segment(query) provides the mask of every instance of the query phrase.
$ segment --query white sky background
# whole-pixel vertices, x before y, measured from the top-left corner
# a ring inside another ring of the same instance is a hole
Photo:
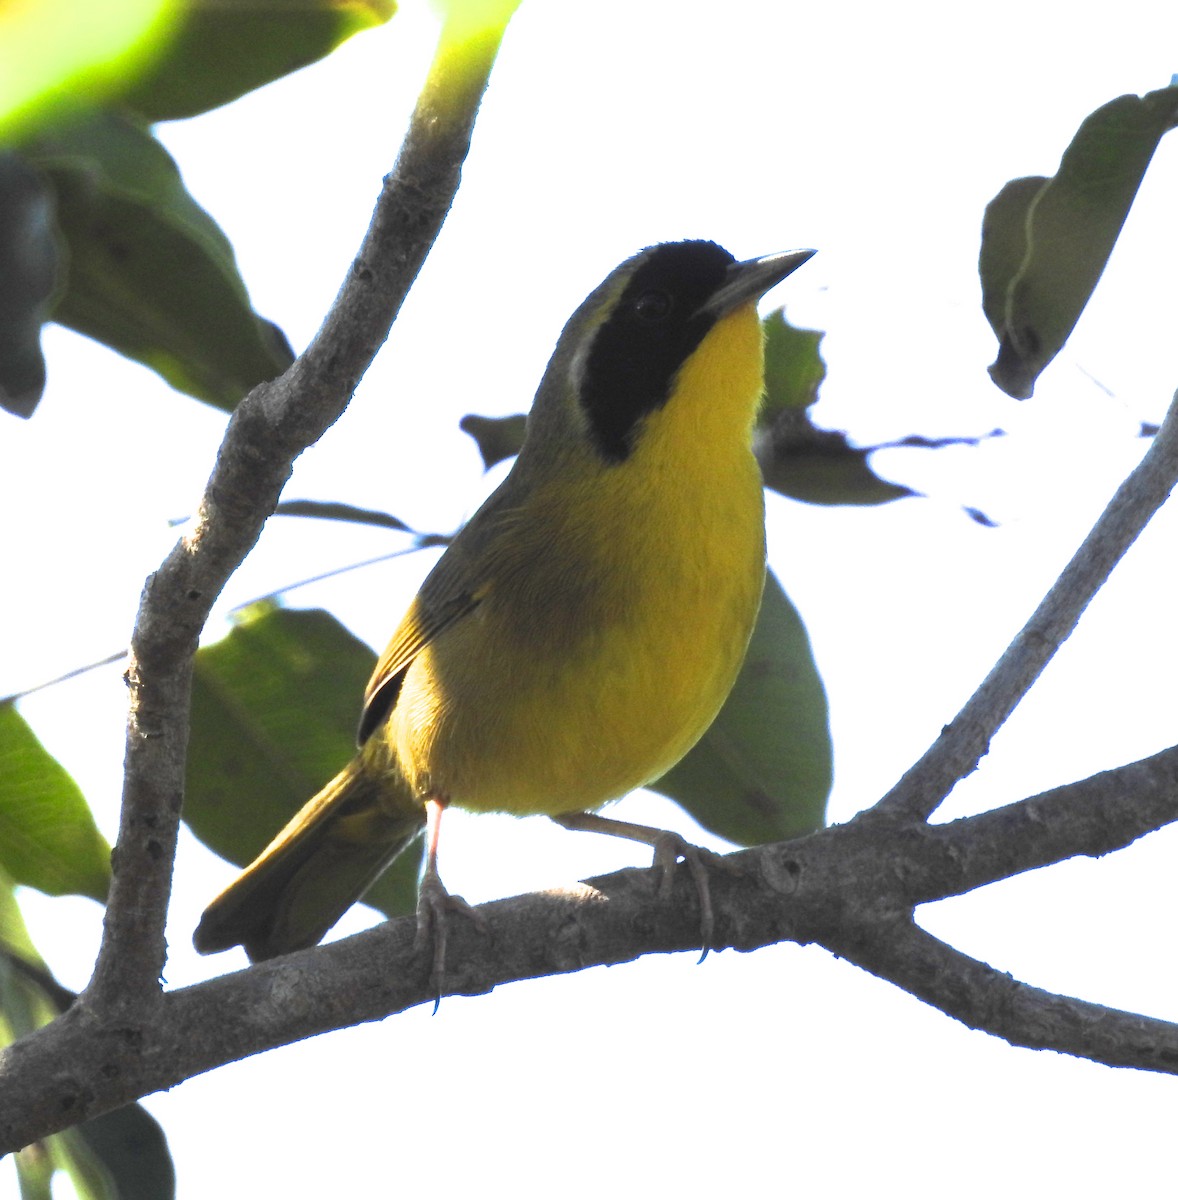
[[[1012,402],[988,381],[995,344],[981,314],[975,262],[982,207],[1008,178],[1051,171],[1082,118],[1113,96],[1164,86],[1178,65],[1177,19],[1156,3],[1069,9],[1054,4],[890,5],[600,1],[589,8],[524,0],[493,75],[457,203],[391,338],[342,421],[301,459],[286,494],[385,509],[423,530],[451,530],[490,487],[458,417],[524,410],[565,318],[617,261],[652,241],[712,236],[741,257],[812,245],[820,255],[770,297],[797,322],[825,329],[829,377],[816,418],[866,444],[907,435],[1009,433],[979,448],[877,455],[877,468],[931,496],[875,509],[818,509],[770,498],[770,558],[806,620],[829,692],[836,749],[835,822],[873,802],[933,739],[1020,625],[1144,447],[1137,423],[1159,420],[1178,381],[1174,143],[1163,143],[1092,305],[1030,403]],[[749,955],[676,956],[504,988],[264,1055],[147,1099],[175,1153],[180,1196],[467,1194],[503,1189],[520,1196],[776,1190],[835,1196],[884,1189],[919,1195],[1163,1193],[1171,1184],[1178,1081],[1017,1049],[966,1028],[818,949],[783,946]],[[193,511],[225,420],[83,338],[49,331],[50,393],[30,423],[7,419],[0,455],[4,561],[11,565],[0,625],[0,694],[27,687],[125,645],[141,581],[176,538],[167,521]],[[161,129],[193,192],[231,237],[256,306],[301,348],[316,328],[354,253],[431,55],[432,21],[408,6],[386,29],[357,38],[330,60],[215,114]],[[1175,513],[1167,508],[1144,536],[982,765],[942,810],[945,818],[982,810],[1153,752],[1175,741]],[[1166,830],[1105,861],[1078,860],[921,911],[924,926],[966,951],[1040,987],[1178,1020],[1174,927],[1178,834]],[[646,862],[642,849],[529,820],[449,814],[442,844],[442,877],[475,902]],[[125,698],[116,667],[32,696],[21,709],[80,782],[114,840]],[[227,591],[223,610],[285,584],[399,547],[391,533],[277,519]],[[379,649],[433,559],[414,556],[291,593],[290,604],[327,606]],[[174,987],[243,965],[235,955],[200,960],[188,946],[200,909],[234,872],[185,836],[177,866],[167,979]],[[65,983],[84,985],[100,933],[95,904],[28,897],[34,935]],[[669,802],[637,796],[615,811],[706,838]],[[984,530],[960,512],[967,503],[1001,522]]]

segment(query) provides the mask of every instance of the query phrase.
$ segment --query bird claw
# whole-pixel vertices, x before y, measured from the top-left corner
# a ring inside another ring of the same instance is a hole
[[[705,857],[713,862],[719,857],[702,847],[697,847],[672,831],[661,831],[654,844],[653,867],[660,871],[659,894],[663,900],[670,898],[673,887],[675,865],[681,857],[689,868],[700,905],[701,956],[698,962],[702,963],[711,949],[714,926],[714,912],[711,901],[709,877]]]
[[[670,896],[673,886],[674,867],[679,858],[684,859],[690,870],[700,904],[701,962],[705,959],[711,947],[714,930],[714,914],[711,901],[709,880],[705,857],[715,863],[720,861],[719,856],[703,848],[693,845],[676,833],[601,816],[595,813],[575,811],[550,818],[564,828],[604,834],[638,842],[654,849],[654,866],[660,870],[659,895],[664,900]]]
[[[460,896],[449,894],[436,871],[427,870],[421,881],[416,911],[417,925],[414,943],[415,953],[425,951],[432,944],[429,986],[435,1000],[433,1012],[438,1011],[445,974],[445,956],[448,937],[448,916],[452,913],[459,913],[471,920],[481,934],[487,932],[487,923],[484,917]]]

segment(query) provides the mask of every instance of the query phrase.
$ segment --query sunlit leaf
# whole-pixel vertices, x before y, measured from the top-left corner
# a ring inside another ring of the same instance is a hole
[[[147,131],[118,114],[97,112],[82,120],[44,134],[24,148],[27,158],[45,174],[55,192],[57,224],[68,253],[64,288],[52,318],[92,337],[154,369],[174,387],[224,409],[231,409],[251,387],[282,372],[294,357],[280,329],[254,314],[230,244],[216,224],[186,191],[172,157]]]
[[[823,827],[832,774],[832,750],[825,693],[802,621],[775,577],[769,573],[757,626],[738,680],[715,722],[697,746],[651,788],[675,800],[706,828],[736,844],[754,845],[800,836]]]
[[[33,964],[44,965],[32,942],[15,896],[15,883],[7,873],[0,869],[0,946],[5,954],[19,956],[23,961]]]
[[[824,334],[820,331],[797,328],[788,322],[782,309],[777,309],[767,315],[762,322],[765,336],[765,397],[759,419],[762,424],[770,422],[781,412],[808,408],[817,401],[819,389],[826,375],[826,367],[819,351]]]
[[[443,28],[437,58],[425,91],[442,112],[453,113],[465,106],[464,92],[471,86],[481,89],[488,65],[494,58],[506,28],[521,0],[433,0],[433,6],[443,18]]]
[[[324,611],[294,611],[262,604],[244,612],[237,627],[222,641],[200,649],[195,660],[188,779],[184,818],[196,835],[215,852],[241,866],[251,860],[306,801],[345,764],[354,752],[361,697],[376,660],[372,651]],[[414,911],[420,856],[412,852],[402,855],[365,896],[365,902],[390,916]]]
[[[12,703],[0,705],[0,867],[17,882],[52,895],[80,894],[104,901],[110,877],[110,848],[99,832],[77,784],[41,744]]]
[[[20,1188],[20,1200],[52,1200],[52,1178],[55,1168],[50,1149],[44,1142],[36,1142],[19,1150],[14,1157]]]
[[[38,986],[37,975],[43,973],[48,976],[47,968],[32,943],[15,897],[15,883],[11,876],[0,869],[0,928],[4,937],[0,941],[0,1045],[6,1045],[50,1021],[63,1010],[62,1005]]]
[[[67,114],[77,103],[93,103],[114,93],[166,43],[168,17],[173,10],[170,0],[22,0],[0,5],[0,139],[11,139],[36,125]]]
[[[989,371],[996,384],[1013,397],[1030,398],[1039,375],[1065,344],[1102,273],[1160,139],[1173,126],[1178,109],[1178,87],[1169,87],[1141,97],[1126,94],[1103,106],[1085,120],[1062,157],[1058,171],[1052,179],[1029,178],[1008,183],[986,210],[979,266],[986,313],[1000,342],[999,356]]]

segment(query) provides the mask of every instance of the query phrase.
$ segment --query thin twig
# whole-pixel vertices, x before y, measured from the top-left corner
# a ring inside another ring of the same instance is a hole
[[[1178,483],[1178,400],[1176,396],[1150,448],[1118,490],[1082,544],[1030,618],[974,694],[926,752],[873,808],[875,817],[928,819],[957,783],[973,771],[988,750],[990,741],[1075,627],[1085,608],[1108,578],[1114,567]]]
[[[199,633],[225,583],[255,543],[290,474],[293,460],[336,421],[382,343],[444,220],[456,192],[475,117],[501,35],[484,37],[460,55],[447,26],[393,172],[387,177],[362,246],[320,331],[283,377],[257,387],[235,410],[193,525],[145,587],[133,638],[127,678],[131,693],[122,813],[102,946],[83,1004],[101,1012],[140,1016],[156,1001],[165,957],[164,927],[183,787],[192,661]]]
[[[128,652],[124,648],[99,660],[76,667],[53,678],[33,685],[23,690],[0,698],[0,706],[14,703],[38,692],[74,679],[105,666],[112,665],[126,658]]]
[[[454,535],[435,533],[420,533],[410,530],[413,536],[413,543],[407,547],[324,571],[317,574],[277,586],[268,592],[237,603],[228,611],[231,616],[255,605],[309,586],[355,571],[377,565],[427,549],[446,547]],[[56,677],[33,685],[23,690],[0,698],[0,707],[17,702],[35,693],[70,681],[92,671],[121,662],[128,657],[128,651],[124,649],[112,653],[99,660],[73,668]]]
[[[966,955],[927,933],[911,921],[897,921],[889,926],[871,924],[868,937],[840,939],[832,948],[837,954],[901,988],[974,1029],[981,1029],[1018,1046],[1068,1053],[1110,1066],[1135,1068],[1178,1075],[1178,1024],[1043,991]]]

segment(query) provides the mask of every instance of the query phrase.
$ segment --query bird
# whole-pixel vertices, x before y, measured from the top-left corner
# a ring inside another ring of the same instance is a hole
[[[437,866],[440,820],[446,807],[551,817],[567,827],[619,834],[651,845],[663,870],[686,857],[699,893],[704,952],[712,929],[706,875],[689,845],[675,834],[602,817],[598,809],[663,775],[691,749],[715,717],[736,679],[757,616],[765,580],[764,497],[751,439],[763,389],[763,334],[756,303],[815,253],[804,249],[741,261],[713,241],[689,240],[652,245],[624,261],[579,306],[562,330],[529,412],[523,444],[509,474],[454,538],[426,578],[376,665],[363,697],[356,754],[205,910],[192,941],[205,955],[241,945],[253,962],[314,946],[401,852],[424,832],[426,842],[417,913],[419,937],[434,936],[430,979],[441,988],[447,912],[471,909],[443,888]]]

